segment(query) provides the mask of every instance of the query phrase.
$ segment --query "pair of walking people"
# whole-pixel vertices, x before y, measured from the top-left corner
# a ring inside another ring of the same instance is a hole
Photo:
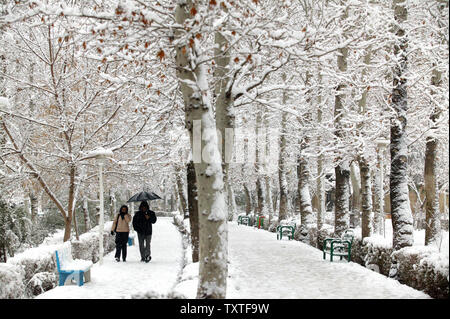
[[[133,218],[128,213],[128,207],[125,205],[121,206],[119,213],[114,219],[111,231],[111,235],[116,234],[115,242],[116,244],[116,249],[115,258],[119,263],[121,255],[124,262],[126,261],[127,253],[127,246],[129,234],[129,224],[132,220],[133,227],[138,235],[139,248],[141,257],[141,261],[148,263],[151,259],[151,248],[152,226],[156,221],[156,215],[154,211],[150,210],[147,202],[143,200]]]

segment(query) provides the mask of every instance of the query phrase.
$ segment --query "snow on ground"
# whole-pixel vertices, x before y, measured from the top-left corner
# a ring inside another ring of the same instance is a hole
[[[229,278],[227,286],[227,298],[238,299],[252,298],[274,299],[279,298],[342,299],[389,299],[430,298],[428,295],[363,267],[356,263],[338,260],[331,263],[329,259],[323,260],[322,251],[297,241],[276,240],[276,234],[237,224],[232,221],[229,225]]]
[[[180,270],[182,258],[182,247],[180,234],[172,222],[172,218],[160,217],[153,227],[151,250],[152,260],[148,263],[141,263],[137,239],[134,246],[128,246],[127,253],[127,262],[116,262],[114,258],[115,250],[105,256],[101,266],[97,262],[91,269],[91,281],[86,283],[81,288],[74,284],[63,286],[59,286],[36,297],[36,299],[112,299],[130,298],[134,295],[140,295],[153,292],[164,295],[171,291],[176,282]]]
[[[298,241],[276,240],[276,234],[230,222],[229,227],[229,273],[226,298],[231,299],[356,299],[409,299],[430,298],[428,295],[352,262],[324,260],[321,251]],[[152,242],[152,260],[149,264],[141,263],[137,245],[128,248],[127,263],[114,261],[114,252],[105,256],[103,266],[95,264],[91,270],[91,281],[80,287],[73,285],[58,287],[38,296],[37,298],[53,299],[62,298],[93,298],[97,299],[130,298],[134,295],[166,296],[171,291],[189,298],[195,298],[198,280],[198,263],[187,265],[181,277],[181,282],[176,283],[183,257],[181,236],[169,218],[159,218],[154,227]]]

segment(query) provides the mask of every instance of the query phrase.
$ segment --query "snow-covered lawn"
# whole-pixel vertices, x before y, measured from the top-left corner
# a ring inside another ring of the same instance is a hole
[[[97,262],[91,269],[91,281],[80,287],[74,285],[59,286],[36,297],[40,299],[56,299],[60,298],[67,299],[110,299],[131,298],[132,295],[139,295],[151,292],[156,292],[159,294],[166,294],[170,292],[176,282],[180,270],[182,259],[182,250],[181,237],[177,229],[172,223],[172,218],[159,217],[157,223],[153,227],[152,244],[151,242],[152,259],[150,263],[141,263],[137,239],[134,246],[128,246],[127,262],[116,262],[114,258],[115,250],[104,257],[104,263],[100,266]]]

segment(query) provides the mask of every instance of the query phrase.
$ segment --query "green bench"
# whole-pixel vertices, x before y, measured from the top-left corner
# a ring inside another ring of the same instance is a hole
[[[277,240],[282,240],[283,236],[286,236],[290,240],[294,239],[295,226],[283,225],[279,225],[281,226],[277,226]]]
[[[238,219],[238,225],[244,225],[244,224],[248,226],[250,225],[250,218],[247,216],[239,216]]]
[[[351,251],[354,235],[353,229],[348,229],[342,234],[341,238],[325,238],[323,245],[323,259],[326,260],[326,254],[330,254],[330,262],[334,261],[333,260],[333,256],[339,256],[341,261],[343,257],[346,257],[348,262],[352,261],[351,260]]]

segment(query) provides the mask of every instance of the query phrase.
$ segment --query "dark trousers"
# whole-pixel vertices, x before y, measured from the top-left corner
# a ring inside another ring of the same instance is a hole
[[[116,239],[115,237],[116,249],[115,258],[120,258],[121,252],[122,254],[122,259],[125,260],[126,260],[127,252],[127,248],[129,233],[127,232],[116,232]]]
[[[153,235],[145,235],[141,233],[138,233],[138,237],[140,253],[142,261],[143,260],[147,259],[146,258],[151,256],[151,251],[150,247],[151,241],[151,236]]]

